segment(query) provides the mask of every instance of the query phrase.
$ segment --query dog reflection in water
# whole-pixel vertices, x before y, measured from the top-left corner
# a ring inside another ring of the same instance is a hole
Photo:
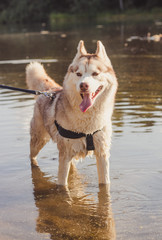
[[[70,170],[69,179],[69,188],[62,187],[57,185],[51,181],[50,177],[46,177],[39,167],[32,167],[32,179],[34,191],[33,192],[36,206],[39,212],[36,224],[36,228],[37,232],[42,233],[47,233],[51,236],[49,239],[57,240],[64,239],[80,239],[84,240],[89,239],[94,239],[98,240],[102,239],[109,240],[116,240],[115,226],[110,205],[110,199],[109,190],[107,185],[100,185],[98,195],[98,201],[96,202],[87,195],[85,195],[84,187],[86,186],[81,182],[81,177],[77,172],[76,168],[74,167]]]

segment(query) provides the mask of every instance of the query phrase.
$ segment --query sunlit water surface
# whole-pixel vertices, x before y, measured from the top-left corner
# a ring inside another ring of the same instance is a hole
[[[107,239],[132,240],[141,240],[162,239],[162,42],[146,41],[125,41],[131,36],[136,35],[145,36],[149,30],[153,35],[162,32],[162,28],[158,27],[154,24],[139,23],[141,24],[124,24],[75,26],[71,29],[54,31],[44,35],[37,32],[27,33],[4,33],[0,35],[0,83],[17,87],[26,88],[25,79],[25,65],[32,59],[42,59],[49,74],[61,83],[66,72],[68,66],[76,52],[76,48],[79,40],[83,39],[89,52],[94,52],[96,48],[96,40],[102,40],[111,59],[119,81],[119,85],[113,118],[113,134],[110,163],[111,183],[110,193],[103,187],[98,187],[96,164],[95,159],[87,159],[77,164],[77,170],[71,173],[69,181],[69,192],[57,187],[58,151],[56,145],[51,142],[45,147],[39,155],[39,162],[40,168],[31,168],[29,158],[29,127],[35,101],[31,95],[7,90],[0,90],[0,231],[0,239],[4,240],[73,239]]]

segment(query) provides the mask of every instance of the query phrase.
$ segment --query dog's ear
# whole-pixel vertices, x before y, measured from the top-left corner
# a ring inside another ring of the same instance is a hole
[[[104,46],[103,45],[101,41],[97,41],[97,47],[96,54],[98,57],[103,58],[107,57],[106,51]]]
[[[104,46],[101,41],[97,41],[97,46],[96,55],[100,58],[107,62],[109,66],[112,66],[111,63],[110,59],[108,57]]]
[[[77,49],[77,53],[73,60],[73,62],[78,59],[79,59],[81,55],[86,55],[87,53],[87,52],[84,45],[84,41],[81,40],[78,45]]]
[[[84,45],[84,41],[82,39],[79,43],[77,48],[79,56],[80,55],[86,55],[87,53],[87,52]]]

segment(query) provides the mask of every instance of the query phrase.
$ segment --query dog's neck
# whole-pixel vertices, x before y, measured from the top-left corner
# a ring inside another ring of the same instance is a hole
[[[79,106],[81,101],[81,97],[79,96],[74,96],[71,91],[70,93],[65,89],[63,89],[61,96],[63,99],[63,109],[64,109],[63,113],[64,117],[59,117],[59,123],[66,129],[78,132],[82,132],[86,133],[86,134],[95,132],[95,131],[103,128],[110,120],[111,122],[111,117],[113,109],[113,105],[109,102],[109,97],[105,95],[98,96],[101,98],[99,102],[97,98],[96,101],[93,106],[83,113],[80,109]],[[63,119],[68,119],[68,121],[64,121]]]

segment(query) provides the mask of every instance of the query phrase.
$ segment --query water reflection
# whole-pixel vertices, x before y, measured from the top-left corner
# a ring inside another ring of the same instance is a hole
[[[86,24],[72,27],[56,32],[56,28],[51,29],[49,34],[43,35],[39,32],[31,33],[21,33],[0,34],[0,62],[0,84],[4,84],[22,88],[26,88],[25,79],[25,64],[8,64],[20,59],[27,61],[35,58],[46,59],[57,59],[58,62],[43,63],[49,75],[53,77],[61,84],[68,66],[76,52],[77,43],[81,39],[85,40],[88,51],[93,53],[96,46],[96,40],[100,39],[104,44],[111,59],[118,78],[119,86],[116,101],[115,111],[113,117],[114,133],[111,156],[112,195],[114,212],[116,220],[116,228],[118,239],[141,239],[145,238],[156,239],[161,233],[161,217],[160,212],[161,208],[161,161],[162,91],[162,42],[126,41],[130,36],[145,36],[149,31],[153,35],[162,32],[155,24],[150,22],[137,24],[125,23],[116,23],[110,24],[102,23],[102,27]],[[28,158],[29,150],[27,146],[29,142],[29,126],[34,104],[33,96],[5,90],[0,90],[0,104],[1,156],[0,168],[2,172],[0,182],[5,191],[1,190],[2,202],[6,204],[6,208],[1,206],[1,228],[5,234],[4,239],[38,239],[45,233],[45,239],[115,239],[115,230],[111,207],[109,194],[105,189],[100,187],[96,201],[96,188],[91,188],[91,185],[85,186],[80,177],[75,171],[70,176],[70,187],[69,192],[59,189],[47,175],[52,175],[57,167],[56,161],[51,163],[51,157],[54,153],[53,143],[48,147],[42,155],[42,164],[48,174],[41,172],[39,168],[32,169],[34,203],[38,210],[38,215],[36,223],[36,233],[33,228],[33,216],[29,216],[33,210],[33,195],[30,202],[31,189],[26,190],[30,180],[30,169],[28,176],[25,168],[23,177],[19,177],[20,169],[28,165]],[[87,163],[82,164],[79,171],[90,178],[88,182],[98,185],[94,179],[96,167]],[[22,178],[26,183],[25,191],[22,182]],[[138,197],[142,194],[146,195],[146,198]],[[33,236],[28,233],[34,231]],[[13,227],[9,228],[11,221]],[[65,38],[60,36],[66,34]],[[22,162],[21,156],[25,159]],[[16,185],[18,190],[14,190]],[[25,212],[29,212],[28,217]]]
[[[122,130],[124,126],[132,126],[132,132],[139,131],[145,132],[152,131],[152,127],[158,124],[160,124],[162,115],[161,113],[162,107],[162,84],[160,75],[162,75],[162,69],[160,66],[162,62],[162,58],[159,57],[155,58],[152,56],[126,56],[128,57],[121,56],[117,56],[119,57],[114,59],[118,75],[119,81],[119,86],[117,95],[116,100],[116,104],[114,118],[114,125],[118,127],[117,131]]]
[[[98,201],[96,202],[92,198],[92,196],[86,195],[84,189],[85,185],[82,183],[81,178],[78,174],[75,167],[71,170],[69,180],[69,190],[59,187],[51,181],[50,177],[47,177],[46,174],[41,171],[39,167],[32,167],[32,172],[33,192],[36,206],[38,210],[38,216],[36,222],[36,228],[37,232],[42,233],[47,233],[50,235],[50,239],[56,240],[65,239],[94,239],[98,240],[102,239],[109,240],[115,240],[116,238],[114,221],[110,204],[110,198],[109,189],[104,186],[100,186],[98,194]]]

